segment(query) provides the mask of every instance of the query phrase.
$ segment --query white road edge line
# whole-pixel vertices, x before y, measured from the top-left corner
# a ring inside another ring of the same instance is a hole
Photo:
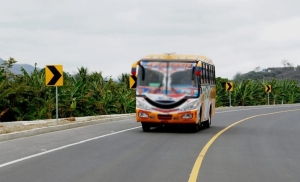
[[[32,158],[39,156],[56,151],[60,150],[73,146],[90,141],[94,140],[108,136],[117,134],[131,130],[132,130],[142,127],[140,126],[138,127],[136,127],[123,130],[112,133],[107,134],[92,138],[78,142],[70,144],[60,147],[43,152],[36,154],[32,155],[22,158],[5,163],[0,165],[0,168],[2,168],[9,165],[26,160]]]
[[[297,106],[279,106],[265,107],[259,107],[247,109],[242,109],[232,110],[224,111],[214,112],[216,113],[220,113],[235,112],[239,111],[252,110],[262,109],[273,108],[280,108],[291,107],[295,107],[300,106],[300,105],[295,105]]]
[[[31,137],[36,137],[42,135],[57,133],[62,132],[73,130],[76,130],[84,128],[91,127],[98,125],[105,125],[109,124],[113,122],[125,121],[130,120],[132,121],[132,119],[123,119],[121,120],[116,120],[108,122],[104,122],[91,125],[87,125],[73,128],[70,128],[62,130],[55,131],[51,132],[43,133],[31,136],[28,136]],[[0,144],[6,142],[10,142],[16,140],[20,140],[28,138],[28,137],[21,137],[23,138],[18,138],[10,140],[4,141],[0,141]],[[2,134],[5,135],[7,135],[12,134],[14,133],[10,133],[6,134]],[[20,131],[23,132],[27,130],[22,130],[24,131]],[[68,124],[64,124],[62,125],[66,125]],[[37,128],[35,129],[39,129],[41,128]],[[54,126],[49,126],[52,127]],[[118,119],[117,117],[116,119]],[[57,126],[59,126],[58,124]],[[33,130],[35,130],[34,128]]]

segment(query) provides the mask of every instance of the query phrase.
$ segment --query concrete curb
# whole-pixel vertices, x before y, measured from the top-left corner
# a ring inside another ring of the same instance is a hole
[[[23,121],[7,122],[1,122],[0,125],[5,126],[10,126],[23,125],[40,124],[51,123],[55,123],[57,122],[56,119],[46,119],[44,120]],[[92,120],[96,120],[106,118],[110,118],[121,117],[126,116],[135,115],[135,113],[131,113],[129,114],[123,114],[105,115],[93,116],[77,117],[73,117],[75,118],[75,122],[88,121]],[[58,122],[61,121],[71,119],[69,118],[60,118],[59,117]]]
[[[135,114],[129,114],[126,116],[118,116],[116,115],[101,119],[96,119],[96,118],[93,120],[91,119],[87,121],[88,120],[77,121],[73,123],[64,124],[52,126],[45,127],[26,130],[18,132],[14,132],[6,134],[0,134],[0,142],[5,141],[21,138],[38,135],[52,132],[70,129],[75,128],[92,125],[104,123],[112,121],[114,121],[117,119],[122,120],[131,119],[135,118]]]

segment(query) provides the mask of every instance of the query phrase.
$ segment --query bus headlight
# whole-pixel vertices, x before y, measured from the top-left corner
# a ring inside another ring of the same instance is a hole
[[[194,101],[188,104],[181,109],[179,110],[182,111],[193,110],[198,109],[199,103],[201,103],[197,100],[195,101]]]
[[[151,107],[150,107],[144,103],[138,100],[136,100],[136,107],[140,109],[149,110],[151,110]]]

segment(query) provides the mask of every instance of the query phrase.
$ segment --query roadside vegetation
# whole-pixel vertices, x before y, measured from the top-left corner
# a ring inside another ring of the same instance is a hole
[[[287,79],[278,79],[274,78],[266,79],[265,78],[261,80],[257,79],[242,79],[241,81],[233,80],[233,86],[234,88],[231,94],[231,102],[232,106],[247,106],[264,105],[268,105],[268,96],[265,90],[265,85],[271,85],[271,93],[269,93],[269,105],[278,104],[287,104],[300,103],[300,89],[298,81]],[[222,78],[217,78],[217,98],[216,105],[219,107],[225,106],[229,106],[229,93],[225,89],[225,84],[230,80]]]
[[[59,102],[59,117],[62,118],[74,116],[75,117],[99,115],[123,113],[132,113],[135,109],[135,91],[128,88],[129,82],[128,74],[120,74],[117,82],[113,81],[112,78],[106,78],[102,76],[102,72],[94,72],[88,75],[88,68],[80,67],[76,75],[72,76],[64,73],[64,85],[58,88]],[[55,87],[45,86],[45,70],[43,69],[39,71],[36,68],[30,75],[22,68],[22,74],[18,75],[11,73],[8,69],[17,62],[12,58],[3,63],[0,69],[0,121],[13,121],[43,119],[55,118],[56,114],[55,105]]]
[[[98,72],[88,73],[88,69],[84,67],[79,67],[76,75],[71,76],[64,72],[64,86],[58,88],[59,100],[59,118],[114,114],[122,114],[135,112],[135,91],[129,89],[129,74],[125,73],[121,73],[116,82],[111,78],[103,77],[102,72]],[[45,85],[45,73],[44,69],[38,70],[36,66],[33,72],[29,74],[25,69],[21,69],[22,74],[14,74],[9,70],[17,61],[11,58],[0,65],[0,121],[18,121],[55,118],[55,87],[50,87]],[[274,78],[266,80],[251,79],[234,81],[234,90],[231,95],[232,101],[232,106],[242,106],[263,105],[267,105],[267,95],[264,90],[264,85],[268,84],[272,84],[272,91],[270,94],[270,104],[291,103],[300,103],[300,92],[298,82],[293,80],[278,80]],[[225,84],[229,79],[217,77],[217,107],[224,107],[229,106],[229,96],[225,89]]]

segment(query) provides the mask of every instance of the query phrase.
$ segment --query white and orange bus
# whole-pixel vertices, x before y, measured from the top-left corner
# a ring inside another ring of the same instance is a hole
[[[161,125],[176,124],[182,124],[191,125],[194,131],[197,131],[201,128],[209,128],[211,124],[211,119],[215,113],[216,90],[215,67],[211,59],[200,55],[181,55],[173,53],[174,54],[161,54],[149,55],[133,63],[130,78],[130,88],[136,89],[136,120],[142,124],[143,131],[147,132],[152,127],[156,127]]]

